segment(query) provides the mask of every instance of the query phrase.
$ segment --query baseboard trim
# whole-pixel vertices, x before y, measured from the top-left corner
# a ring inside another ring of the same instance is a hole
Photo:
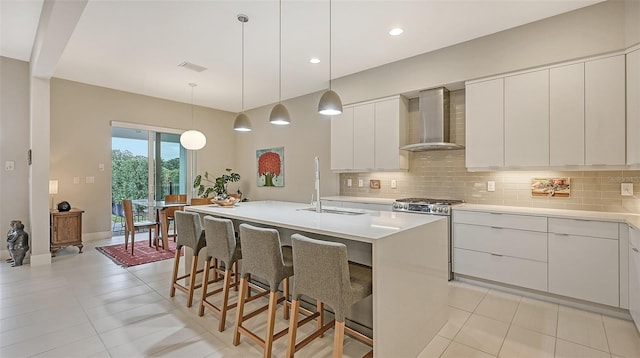
[[[50,265],[52,261],[51,260],[51,253],[45,253],[47,254],[35,255],[31,255],[30,258],[30,264],[31,266],[35,266]]]
[[[96,241],[111,238],[112,236],[112,232],[110,231],[105,231],[103,232],[84,233],[83,232],[82,237],[83,242]]]

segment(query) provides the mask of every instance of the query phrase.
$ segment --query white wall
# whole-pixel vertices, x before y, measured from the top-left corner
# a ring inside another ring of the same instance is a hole
[[[321,170],[321,195],[336,195],[339,191],[338,175],[330,172],[330,118],[317,114],[317,105],[322,93],[315,93],[283,102],[289,111],[292,119],[292,124],[285,126],[276,126],[269,123],[269,116],[273,106],[266,106],[245,112],[250,117],[253,127],[251,132],[238,132],[236,144],[236,163],[234,168],[239,170],[243,176],[241,189],[250,200],[278,200],[309,203],[314,192],[314,163],[313,159],[316,155],[320,158]],[[257,187],[257,171],[256,150],[278,147],[284,147],[284,157],[285,187]]]
[[[111,121],[125,122],[185,130],[192,128],[191,105],[59,79],[52,79],[51,87],[51,178],[59,180],[59,192],[56,196],[56,202],[64,200],[69,201],[73,206],[85,210],[83,217],[83,232],[104,237],[110,235],[111,215]],[[233,167],[235,160],[235,139],[232,128],[233,114],[228,112],[196,106],[194,110],[195,127],[203,132],[207,138],[207,145],[198,154],[197,172],[221,172],[228,167]],[[86,176],[94,176],[95,184],[85,184]],[[74,176],[81,177],[80,184],[73,184]],[[105,171],[98,171],[101,163],[105,165]]]
[[[27,162],[27,152],[29,148],[29,63],[0,56],[0,162],[2,166],[0,173],[0,227],[8,231],[10,220],[20,220],[25,224],[26,230],[30,233],[29,210],[28,200],[29,194],[28,182],[29,178],[29,170]],[[4,166],[6,161],[15,161],[15,167],[14,171],[5,171]],[[3,259],[7,254],[4,242],[0,247]]]

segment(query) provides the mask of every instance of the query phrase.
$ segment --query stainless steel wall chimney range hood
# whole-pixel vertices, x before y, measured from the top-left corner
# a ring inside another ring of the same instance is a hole
[[[419,142],[401,147],[400,150],[417,151],[464,149],[464,146],[449,141],[450,127],[449,100],[449,92],[445,87],[421,91],[419,93],[419,112],[420,116],[419,123]]]

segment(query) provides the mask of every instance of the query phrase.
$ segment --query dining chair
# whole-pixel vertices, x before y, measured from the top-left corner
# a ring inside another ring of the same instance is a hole
[[[175,211],[180,210],[184,210],[184,206],[179,206],[177,207],[172,207],[164,208],[166,220],[167,228],[167,234],[169,231],[169,227],[173,227],[173,232],[167,236],[173,238],[174,242],[176,241],[175,215]],[[171,194],[165,196],[165,203],[185,203],[186,205],[187,199],[186,194]]]
[[[131,254],[134,255],[135,231],[142,229],[148,229],[149,237],[149,247],[152,247],[152,231],[156,230],[155,231],[155,236],[158,237],[158,222],[146,221],[134,221],[132,200],[128,199],[122,200],[122,204],[124,212],[125,222],[125,250],[127,250],[129,237],[131,233]]]
[[[190,204],[191,206],[202,205],[207,205],[212,204],[210,198],[191,198],[190,200]]]

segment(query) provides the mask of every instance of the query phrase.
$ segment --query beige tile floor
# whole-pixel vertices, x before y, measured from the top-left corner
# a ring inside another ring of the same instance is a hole
[[[185,307],[185,295],[178,292],[174,298],[169,298],[169,283],[173,260],[169,260],[123,269],[95,250],[94,247],[120,242],[121,237],[97,242],[86,243],[84,253],[78,255],[75,247],[60,250],[50,266],[12,268],[8,264],[0,263],[0,357],[260,357],[261,349],[244,337],[238,347],[231,345],[235,312],[230,314],[225,332],[217,332],[217,317],[208,311],[203,318],[197,315],[199,298],[190,309]],[[450,286],[449,321],[418,357],[640,357],[640,338],[632,322],[453,281]],[[324,338],[317,340],[295,356],[301,357],[331,357],[331,331]],[[345,340],[345,357],[361,357],[369,348],[348,336]],[[284,357],[286,348],[285,339],[280,339],[274,346],[274,357]],[[264,320],[259,317],[252,322],[254,328],[264,333]],[[287,327],[287,323],[280,313],[276,329]]]

